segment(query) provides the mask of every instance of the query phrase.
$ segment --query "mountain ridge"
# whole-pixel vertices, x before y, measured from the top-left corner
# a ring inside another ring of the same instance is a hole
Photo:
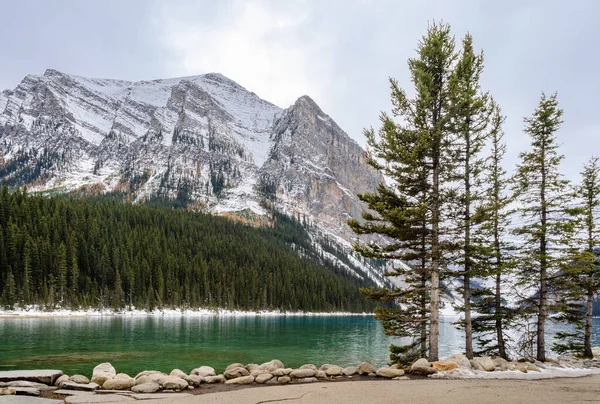
[[[48,69],[41,75],[27,75],[14,90],[3,91],[0,96],[0,184],[19,186],[27,185],[31,190],[69,192],[93,186],[98,192],[119,192],[138,203],[158,196],[186,201],[214,213],[250,211],[263,217],[272,209],[316,223],[324,235],[335,239],[349,250],[354,237],[346,222],[349,218],[358,218],[365,207],[357,198],[357,194],[374,190],[383,177],[366,164],[365,151],[351,138],[307,95],[300,96],[290,107],[283,109],[265,100],[222,74],[214,73],[176,78],[135,81],[89,78]]]

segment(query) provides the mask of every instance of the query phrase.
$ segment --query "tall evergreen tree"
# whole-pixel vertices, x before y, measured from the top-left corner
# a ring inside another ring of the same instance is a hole
[[[460,290],[463,296],[463,305],[457,308],[463,311],[465,317],[461,323],[465,331],[465,353],[468,359],[473,359],[473,335],[471,313],[471,302],[472,298],[471,281],[474,277],[481,276],[487,261],[482,246],[483,239],[478,235],[477,228],[480,224],[481,215],[476,214],[484,202],[484,193],[482,185],[485,163],[485,159],[482,152],[490,135],[488,128],[490,117],[489,96],[481,91],[479,82],[483,67],[483,53],[476,54],[473,47],[473,37],[468,33],[463,40],[461,54],[450,80],[451,90],[450,94],[452,118],[452,136],[451,148],[456,166],[452,181],[457,184],[454,210],[451,214],[455,227],[456,234],[453,241],[458,254],[454,262],[458,269],[455,274],[463,278],[463,284]]]
[[[524,296],[524,309],[529,309],[537,318],[535,329],[536,359],[545,362],[545,325],[549,310],[548,303],[550,283],[562,266],[565,258],[564,254],[568,241],[568,233],[573,230],[573,222],[568,217],[567,207],[569,206],[568,189],[569,182],[564,179],[560,171],[560,164],[564,156],[558,153],[558,143],[555,134],[561,127],[563,111],[559,107],[556,93],[549,96],[542,94],[539,104],[531,117],[525,118],[525,133],[531,137],[531,149],[520,154],[521,162],[517,167],[515,188],[521,214],[520,226],[515,229],[515,234],[521,237],[521,248],[519,262],[520,287],[530,287],[530,296]]]
[[[506,329],[511,326],[514,312],[510,307],[505,296],[506,288],[503,288],[507,276],[512,270],[512,254],[514,247],[509,240],[508,229],[512,212],[510,205],[512,199],[508,191],[510,180],[502,167],[502,163],[506,150],[506,146],[503,142],[503,135],[502,127],[504,120],[500,108],[497,104],[492,103],[491,136],[491,150],[486,178],[487,188],[484,204],[477,214],[483,216],[481,230],[490,247],[482,252],[489,257],[486,261],[488,265],[482,278],[492,281],[493,287],[483,286],[474,293],[473,309],[479,314],[473,321],[473,332],[478,335],[477,342],[479,350],[476,354],[481,355],[497,355],[508,360],[508,355],[506,339]]]
[[[416,96],[411,100],[395,81],[391,79],[394,120],[383,112],[381,116],[382,127],[377,138],[373,130],[366,131],[367,140],[371,151],[370,164],[381,171],[395,182],[392,186],[381,184],[375,193],[360,195],[372,211],[363,214],[364,224],[350,220],[350,225],[357,234],[378,234],[386,236],[393,241],[388,246],[371,243],[355,245],[357,251],[366,256],[388,259],[401,259],[413,265],[413,273],[405,277],[408,286],[403,290],[385,290],[376,295],[369,291],[370,295],[380,300],[395,300],[401,307],[385,316],[380,308],[383,323],[401,335],[407,331],[417,338],[420,351],[424,349],[423,337],[427,334],[424,324],[429,320],[428,345],[430,361],[438,360],[440,288],[440,276],[442,269],[443,210],[447,203],[443,183],[448,174],[451,159],[448,150],[448,140],[451,117],[449,107],[450,78],[456,59],[454,39],[447,24],[432,24],[419,43],[416,58],[409,59],[408,64]],[[394,274],[408,275],[405,268]],[[423,311],[429,305],[428,314]]]
[[[579,201],[579,233],[570,258],[564,267],[559,300],[560,306],[559,320],[571,323],[572,329],[567,331],[562,331],[557,334],[558,339],[563,341],[554,345],[553,349],[558,352],[574,352],[589,358],[593,357],[591,340],[592,334],[593,308],[594,300],[600,290],[600,232],[597,226],[600,214],[600,167],[598,157],[592,157],[584,167],[581,182],[575,189],[574,199]]]

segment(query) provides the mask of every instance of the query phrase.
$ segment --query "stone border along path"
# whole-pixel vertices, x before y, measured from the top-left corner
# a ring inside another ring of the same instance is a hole
[[[55,395],[64,396],[64,402],[71,404],[100,403],[183,397],[191,396],[184,391],[196,389],[203,384],[221,383],[235,385],[264,384],[300,384],[347,378],[357,375],[367,375],[374,378],[401,380],[409,379],[405,376],[405,370],[396,365],[377,369],[367,362],[360,363],[358,367],[342,367],[331,364],[324,364],[319,368],[312,364],[306,364],[296,369],[286,368],[281,361],[275,359],[260,365],[235,363],[228,366],[222,374],[217,374],[212,367],[204,366],[194,369],[188,374],[178,369],[172,370],[169,375],[158,371],[143,371],[132,377],[123,373],[117,373],[115,368],[108,362],[100,364],[93,369],[91,380],[82,375],[68,376],[57,370],[0,371],[0,404],[56,404],[62,401],[37,398],[44,392],[51,392]],[[429,362],[425,359],[419,359],[406,369],[408,374],[424,376],[447,374],[457,369],[479,372],[489,372],[517,370],[525,373],[551,367],[558,368],[600,368],[600,347],[595,347],[593,359],[582,360],[570,355],[563,355],[544,363],[531,360],[521,360],[513,363],[500,358],[485,357],[469,360],[462,354],[453,355],[445,361]]]

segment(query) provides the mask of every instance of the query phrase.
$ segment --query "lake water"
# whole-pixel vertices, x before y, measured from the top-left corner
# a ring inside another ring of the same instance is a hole
[[[105,361],[111,362],[118,371],[134,375],[143,370],[158,370],[168,372],[177,367],[186,372],[202,365],[210,365],[220,372],[232,362],[261,363],[276,358],[291,368],[307,363],[334,363],[343,366],[356,365],[363,360],[382,367],[388,360],[388,347],[394,340],[384,335],[381,325],[371,316],[128,316],[101,317],[35,318],[0,319],[0,370],[44,368],[58,368],[69,374],[79,373],[90,376],[94,366]],[[462,334],[447,320],[440,325],[440,357],[463,351]],[[595,329],[600,330],[600,319],[595,319]],[[595,344],[600,345],[599,338]]]

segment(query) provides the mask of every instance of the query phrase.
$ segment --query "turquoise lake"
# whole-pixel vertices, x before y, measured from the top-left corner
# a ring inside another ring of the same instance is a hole
[[[69,374],[79,373],[90,376],[94,366],[105,361],[111,362],[118,371],[134,375],[143,370],[158,370],[168,372],[177,367],[188,373],[191,369],[208,364],[220,372],[232,362],[261,363],[276,358],[289,367],[297,367],[307,363],[334,363],[343,366],[356,365],[363,360],[382,367],[388,360],[388,346],[395,340],[384,335],[381,326],[372,316],[134,316],[107,316],[101,317],[39,318],[0,318],[0,370],[44,368],[58,368]],[[440,357],[463,351],[462,334],[448,321],[441,323]],[[595,318],[595,330],[600,331],[600,319]],[[596,335],[595,345],[600,345],[600,338]]]

